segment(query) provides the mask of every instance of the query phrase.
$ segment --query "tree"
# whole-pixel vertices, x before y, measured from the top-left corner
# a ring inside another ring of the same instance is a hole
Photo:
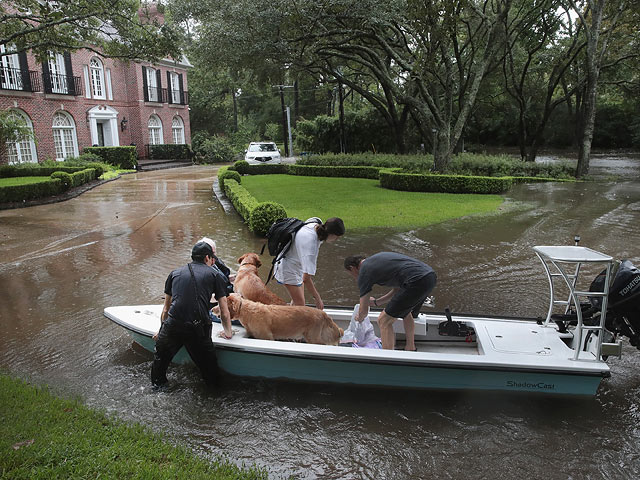
[[[0,44],[10,47],[0,56],[11,54],[15,51],[31,50],[40,61],[47,59],[49,51],[75,51],[81,49],[87,49],[108,57],[134,60],[138,59],[153,60],[170,55],[179,59],[180,51],[180,32],[170,23],[166,23],[155,18],[154,8],[162,10],[162,5],[151,4],[142,8],[139,15],[139,0],[10,0],[0,3]]]
[[[609,37],[615,30],[619,18],[626,6],[624,0],[611,7],[609,14],[605,19],[606,0],[585,0],[581,2],[568,0],[570,6],[578,17],[578,21],[582,24],[584,33],[586,37],[585,66],[586,79],[581,112],[580,135],[578,146],[578,160],[575,177],[580,178],[588,173],[595,121],[598,80],[605,55],[607,51]],[[601,40],[603,24],[607,27]]]

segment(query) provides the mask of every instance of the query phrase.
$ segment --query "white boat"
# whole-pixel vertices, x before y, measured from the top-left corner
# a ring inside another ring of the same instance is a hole
[[[388,387],[499,390],[585,395],[594,395],[602,379],[610,376],[610,370],[605,360],[609,355],[621,355],[621,344],[605,325],[605,315],[614,262],[611,257],[584,247],[574,246],[542,246],[534,248],[548,275],[551,292],[549,309],[545,320],[494,317],[437,313],[421,313],[416,322],[415,336],[418,352],[319,345],[295,342],[262,340],[250,338],[243,327],[233,327],[237,331],[230,341],[217,337],[222,325],[214,323],[212,335],[220,368],[231,375]],[[104,311],[105,316],[126,329],[136,342],[152,352],[154,345],[151,336],[159,330],[161,305],[107,307]],[[582,265],[594,263],[603,265],[605,278],[601,292],[579,290],[577,281]],[[345,330],[351,321],[352,308],[333,307],[324,310]],[[562,280],[569,292],[568,299],[557,300],[557,280]],[[403,338],[402,320],[398,320],[394,326],[400,344]],[[177,364],[190,360],[183,348],[174,360]],[[371,311],[369,317],[377,330],[377,311]],[[560,305],[565,311],[558,316],[552,313]]]

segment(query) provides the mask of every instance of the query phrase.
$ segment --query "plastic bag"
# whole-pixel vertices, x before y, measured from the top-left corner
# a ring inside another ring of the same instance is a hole
[[[364,318],[362,322],[358,322],[356,319],[359,311],[359,304],[356,304],[353,311],[349,327],[345,331],[339,343],[353,343],[353,347],[374,348],[381,348],[381,341],[375,334],[374,328],[368,316]]]

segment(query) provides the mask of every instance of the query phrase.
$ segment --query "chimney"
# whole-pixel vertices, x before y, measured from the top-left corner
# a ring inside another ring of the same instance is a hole
[[[165,20],[164,17],[165,6],[160,1],[148,0],[142,2],[140,9],[139,8],[138,13],[142,23],[153,23],[155,22],[160,25],[163,25]]]

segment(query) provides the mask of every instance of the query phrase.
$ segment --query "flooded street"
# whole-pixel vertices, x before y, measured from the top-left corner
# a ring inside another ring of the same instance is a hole
[[[261,250],[262,244],[234,212],[226,213],[211,191],[216,168],[201,166],[126,175],[65,202],[0,212],[0,370],[50,385],[53,392],[82,399],[88,405],[149,426],[205,455],[223,454],[236,463],[255,463],[266,468],[274,478],[372,479],[445,478],[455,479],[534,478],[563,479],[640,478],[640,353],[626,343],[622,359],[611,358],[612,378],[604,380],[595,398],[582,399],[472,392],[402,391],[225,378],[220,390],[207,390],[194,366],[172,366],[169,371],[170,391],[154,394],[150,387],[151,355],[133,344],[125,331],[102,316],[106,306],[162,303],[165,276],[174,268],[188,262],[192,244],[205,234],[217,240],[219,256],[231,267],[242,253]],[[414,256],[430,264],[437,271],[436,310],[534,317],[546,314],[548,284],[541,265],[531,250],[534,245],[572,244],[577,233],[583,245],[640,265],[640,155],[594,156],[591,173],[624,176],[624,180],[575,183],[520,184],[507,194],[503,213],[476,218],[467,218],[413,231],[349,232],[336,243],[321,246],[316,283],[327,305],[354,305],[358,295],[354,282],[341,268],[345,255],[391,250]],[[274,284],[272,288],[285,297],[284,289]]]

